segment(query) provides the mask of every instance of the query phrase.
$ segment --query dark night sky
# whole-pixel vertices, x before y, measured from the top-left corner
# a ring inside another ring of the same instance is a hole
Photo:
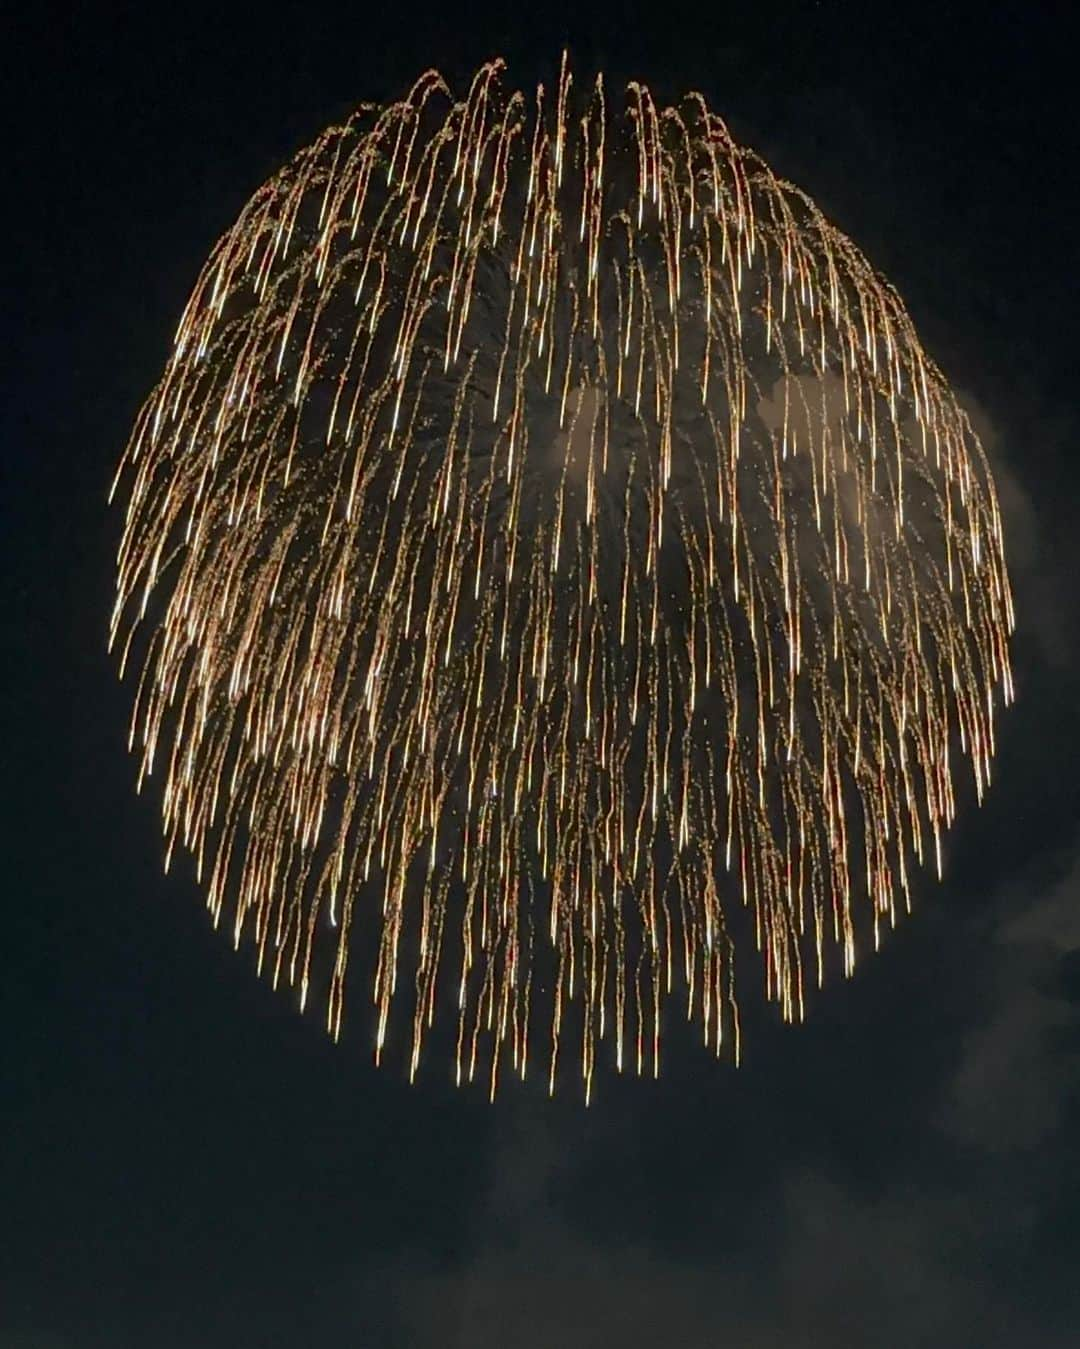
[[[277,4],[36,6],[5,41],[5,268],[0,326],[0,535],[4,642],[0,1106],[0,1349],[279,1349],[315,1345],[474,1349],[930,1346],[1070,1346],[1080,1343],[1080,836],[1077,794],[1078,301],[1076,76],[1066,6],[850,5],[574,6],[562,14],[507,2],[492,21],[461,0],[428,15],[407,4]],[[660,1082],[604,1077],[588,1113],[572,1088],[550,1103],[539,1080],[489,1106],[482,1090],[458,1093],[433,1061],[417,1087],[371,1066],[361,1025],[335,1050],[213,933],[189,875],[160,876],[156,805],[136,798],[124,744],[127,702],[103,650],[119,522],[104,494],[132,418],[163,364],[174,325],[203,256],[262,178],[355,102],[397,95],[429,64],[459,76],[501,52],[516,82],[550,75],[567,40],[577,65],[645,79],[664,95],[695,87],[782,173],[804,186],[900,287],[929,348],[978,414],[1002,489],[1021,629],[1016,644],[1020,704],[1003,720],[996,784],[983,811],[967,810],[948,847],[945,885],[921,884],[916,914],[850,982],[832,985],[797,1032],[751,1015],[744,1068],[716,1063],[675,1035]]]

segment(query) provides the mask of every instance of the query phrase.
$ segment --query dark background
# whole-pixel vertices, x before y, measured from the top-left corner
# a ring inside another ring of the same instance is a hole
[[[743,4],[539,7],[508,1],[491,16],[462,0],[438,8],[353,4],[26,6],[4,37],[3,288],[0,298],[0,518],[3,703],[0,901],[0,1349],[283,1349],[294,1346],[621,1347],[1073,1346],[1080,1342],[1080,1057],[1080,835],[1077,811],[1077,552],[1078,150],[1073,36],[1066,5]],[[661,96],[696,88],[782,173],[805,187],[901,289],[926,342],[977,417],[1001,487],[1018,605],[1018,706],[1003,718],[995,787],[981,812],[970,799],[947,849],[945,884],[921,883],[916,914],[856,976],[816,997],[807,1026],[786,1031],[767,1013],[750,1015],[744,1067],[717,1064],[675,1033],[660,1082],[601,1076],[587,1113],[572,1085],[550,1103],[539,1080],[488,1105],[483,1090],[457,1091],[436,1061],[410,1089],[399,1066],[374,1071],[360,1019],[336,1050],[214,933],[186,869],[161,877],[156,802],[136,799],[124,746],[128,703],[103,649],[119,520],[104,493],[135,412],[161,370],[185,296],[210,246],[269,172],[357,101],[397,96],[430,64],[459,80],[489,55],[505,54],[514,83],[552,77],[565,42],[578,69],[646,79]]]

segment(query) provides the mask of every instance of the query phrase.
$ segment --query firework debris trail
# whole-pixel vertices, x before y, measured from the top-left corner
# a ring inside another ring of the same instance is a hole
[[[990,779],[996,703],[1012,699],[1008,644],[1014,621],[997,500],[981,447],[895,293],[805,196],[738,145],[698,95],[662,109],[639,84],[610,101],[600,79],[577,100],[565,58],[556,90],[506,94],[497,62],[481,68],[461,102],[430,72],[396,105],[360,108],[260,188],[211,256],[186,307],[164,375],[140,414],[116,478],[128,494],[111,637],[123,664],[141,660],[131,733],[145,776],[162,773],[166,867],[178,842],[193,856],[213,917],[256,945],[259,967],[325,1004],[329,1032],[341,1032],[350,941],[370,937],[378,1058],[396,1001],[411,1015],[411,1071],[443,1006],[457,1002],[456,1075],[521,1073],[539,1048],[553,1087],[560,1050],[574,1054],[588,1094],[602,1040],[619,1068],[658,1071],[664,999],[675,996],[711,1048],[738,1047],[733,920],[741,912],[785,1019],[803,1016],[805,978],[821,981],[831,951],[850,974],[860,929],[874,940],[910,904],[911,862],[937,859],[954,811],[956,758],[969,762],[980,798]]]

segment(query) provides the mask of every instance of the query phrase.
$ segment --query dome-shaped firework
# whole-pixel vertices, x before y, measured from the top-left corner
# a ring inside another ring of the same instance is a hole
[[[480,70],[462,102],[430,73],[397,105],[363,108],[261,187],[210,257],[184,313],[163,378],[141,413],[117,477],[130,495],[119,559],[113,641],[143,664],[131,731],[146,774],[161,772],[167,859],[178,843],[193,855],[213,916],[256,945],[260,967],[325,1006],[333,1035],[341,1028],[351,945],[355,983],[373,996],[377,1055],[396,1030],[416,1068],[428,1030],[454,1027],[458,1077],[525,1070],[531,1053],[554,1078],[561,1045],[589,1084],[605,1041],[616,1065],[656,1071],[664,1009],[697,1021],[707,1046],[739,1045],[733,964],[758,951],[767,993],[791,1020],[803,1015],[804,985],[834,962],[851,972],[859,931],[870,941],[909,904],[912,862],[936,855],[954,812],[954,766],[965,756],[981,796],[990,775],[996,698],[1010,699],[1011,603],[995,491],[978,441],[894,292],[807,198],[736,143],[698,95],[663,109],[637,84],[610,101],[600,79],[578,100],[565,64],[554,92],[505,93],[497,63]]]

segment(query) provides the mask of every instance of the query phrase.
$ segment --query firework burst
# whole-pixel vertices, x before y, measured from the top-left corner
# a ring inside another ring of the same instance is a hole
[[[555,89],[507,93],[493,62],[458,101],[432,72],[396,105],[365,108],[326,133],[258,191],[211,254],[184,312],[162,380],[142,410],[116,477],[127,498],[111,639],[141,666],[131,730],[143,777],[160,776],[167,865],[177,845],[192,855],[214,920],[255,945],[259,967],[323,1007],[331,1034],[341,1032],[348,973],[372,997],[377,1058],[398,1025],[414,1073],[431,1029],[456,1023],[457,1077],[525,1071],[538,1056],[553,1085],[561,1051],[589,1088],[604,1044],[619,1069],[658,1070],[665,1007],[697,1023],[706,1046],[739,1050],[734,958],[757,951],[767,994],[790,1020],[803,1016],[805,983],[854,967],[857,941],[874,942],[910,903],[913,864],[936,860],[955,809],[954,769],[966,762],[980,798],[990,779],[996,705],[1012,698],[1008,643],[1013,621],[997,497],[978,440],[894,292],[806,197],[733,140],[699,95],[661,108],[639,84],[610,100],[599,78],[578,98],[565,60]]]

